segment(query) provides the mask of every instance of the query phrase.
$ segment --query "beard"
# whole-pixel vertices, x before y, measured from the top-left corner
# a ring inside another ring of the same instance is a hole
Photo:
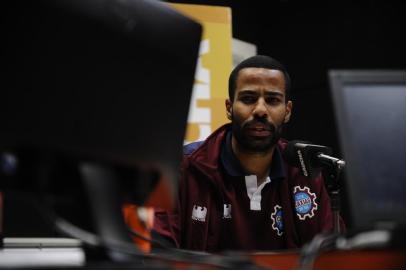
[[[282,130],[283,124],[276,126],[268,121],[264,118],[255,118],[251,120],[244,123],[232,115],[232,133],[242,150],[252,153],[263,153],[268,152],[271,148],[275,146],[278,141],[281,137]],[[259,123],[266,126],[264,127],[271,132],[270,136],[264,137],[258,137],[250,136],[248,132],[249,128]]]

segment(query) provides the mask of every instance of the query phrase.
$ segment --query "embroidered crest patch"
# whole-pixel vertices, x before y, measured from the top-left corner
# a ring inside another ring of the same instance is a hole
[[[281,236],[283,233],[283,225],[282,212],[282,208],[280,205],[276,205],[272,214],[271,213],[272,225],[272,229],[274,229],[277,233],[278,236]]]
[[[312,193],[309,188],[305,186],[306,187],[295,186],[293,192],[294,199],[296,212],[300,220],[304,220],[307,218],[311,218],[314,216],[315,212],[318,208],[318,206],[316,202],[316,197],[315,193]]]
[[[193,206],[192,214],[191,218],[194,220],[202,222],[205,222],[206,217],[207,213],[207,208],[205,207],[203,207],[196,205]]]

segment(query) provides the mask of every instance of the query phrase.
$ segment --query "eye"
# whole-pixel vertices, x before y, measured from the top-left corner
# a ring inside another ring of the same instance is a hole
[[[256,102],[257,98],[256,96],[247,95],[239,97],[239,100],[245,104],[252,104]]]
[[[267,104],[271,104],[274,105],[278,104],[282,102],[281,98],[273,96],[269,97],[267,97],[265,101],[266,101]]]

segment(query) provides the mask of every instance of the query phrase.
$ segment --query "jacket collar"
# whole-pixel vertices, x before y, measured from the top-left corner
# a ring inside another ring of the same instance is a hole
[[[212,172],[214,171],[219,172],[219,164],[222,164],[225,168],[228,174],[237,176],[241,176],[246,174],[242,168],[238,160],[233,153],[231,149],[231,124],[225,124],[212,133],[188,158],[190,164],[203,172]],[[271,165],[270,176],[271,179],[284,178],[286,175],[284,166],[285,166],[281,153],[286,143],[286,142],[280,139],[275,149],[273,156],[273,161]],[[225,164],[223,160],[230,160],[230,162]]]
[[[230,124],[225,124],[216,130],[195,150],[188,156],[185,156],[186,161],[192,166],[198,169],[204,173],[205,172],[210,173],[219,172],[219,163],[221,148],[222,143],[225,138],[226,132]]]

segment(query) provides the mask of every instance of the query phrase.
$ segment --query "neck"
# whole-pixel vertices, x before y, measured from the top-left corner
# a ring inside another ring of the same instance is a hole
[[[240,162],[241,166],[248,172],[257,176],[257,182],[258,186],[264,182],[266,178],[269,174],[270,166],[272,159],[275,146],[265,152],[248,152],[241,148],[241,147],[232,135],[232,149],[235,155]]]

